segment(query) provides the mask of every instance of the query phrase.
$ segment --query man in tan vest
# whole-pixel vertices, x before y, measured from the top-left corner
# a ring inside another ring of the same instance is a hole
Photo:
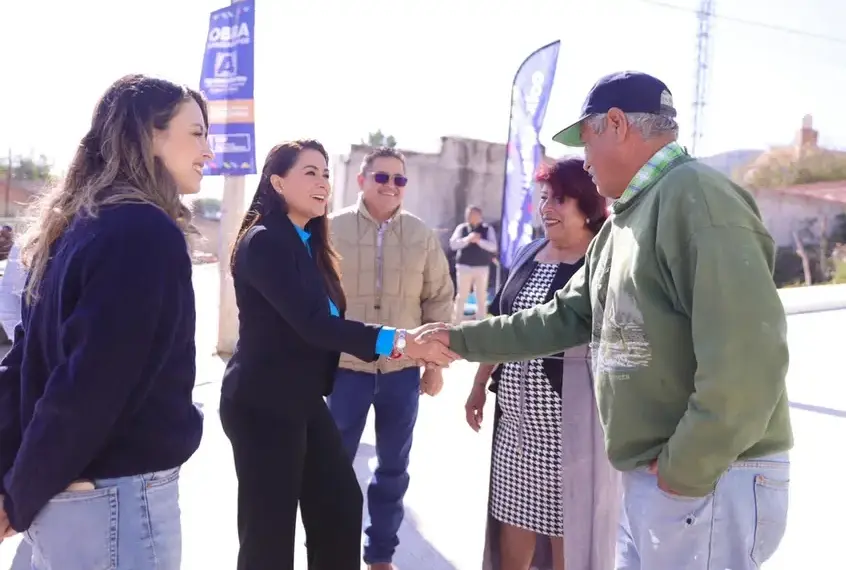
[[[452,320],[454,290],[446,257],[434,232],[421,219],[401,209],[403,195],[408,182],[403,155],[392,148],[380,148],[369,153],[363,161],[358,179],[361,190],[357,204],[329,216],[333,242],[341,257],[342,282],[347,299],[346,318],[404,329],[414,328],[422,324]],[[379,462],[368,488],[367,499],[370,523],[365,530],[364,560],[372,570],[391,570],[393,554],[399,542],[398,531],[404,515],[403,498],[409,484],[408,464],[420,393],[436,395],[442,387],[443,379],[439,370],[428,370],[421,374],[417,363],[404,357],[367,363],[344,353],[328,403],[351,459],[355,457],[371,405],[376,413],[376,451]]]

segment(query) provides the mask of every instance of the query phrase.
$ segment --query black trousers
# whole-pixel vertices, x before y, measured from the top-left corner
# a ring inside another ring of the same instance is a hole
[[[238,484],[238,527],[240,546],[237,570],[293,570],[297,508],[299,504],[306,535],[309,570],[360,570],[363,499],[352,464],[344,448],[337,428],[324,402],[317,403],[305,419],[290,420],[267,411],[244,405],[223,396],[220,407],[220,415],[223,428],[232,445]]]

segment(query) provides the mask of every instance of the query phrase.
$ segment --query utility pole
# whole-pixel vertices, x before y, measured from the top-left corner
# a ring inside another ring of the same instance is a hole
[[[701,0],[697,14],[698,23],[697,42],[697,56],[695,86],[695,93],[693,105],[693,131],[690,150],[692,155],[696,157],[696,146],[702,136],[703,122],[710,62],[711,25],[714,14],[715,0]]]
[[[11,187],[13,175],[12,152],[11,148],[9,148],[8,153],[8,167],[6,175],[6,184],[4,200],[4,217],[9,217],[10,213],[9,208]]]
[[[216,351],[220,354],[232,354],[238,339],[238,331],[239,321],[233,281],[230,270],[230,257],[245,210],[245,176],[225,176],[224,181],[224,188],[221,208],[220,235],[218,257],[218,262],[220,282],[218,336]]]
[[[237,236],[241,221],[245,212],[245,176],[224,176],[224,185],[221,210],[219,248],[218,255],[219,281],[219,305],[218,336],[216,349],[218,354],[228,355],[233,353],[238,339],[238,330],[239,326],[238,311],[230,268],[229,258]],[[227,100],[227,117],[233,108]],[[232,0],[232,5],[242,0]]]

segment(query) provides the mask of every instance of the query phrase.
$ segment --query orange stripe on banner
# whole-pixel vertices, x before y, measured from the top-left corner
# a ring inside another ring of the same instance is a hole
[[[209,121],[216,124],[249,123],[254,123],[254,100],[249,99],[245,100],[213,101],[208,102]]]

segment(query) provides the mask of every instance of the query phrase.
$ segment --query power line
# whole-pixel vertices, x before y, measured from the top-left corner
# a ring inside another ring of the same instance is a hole
[[[778,32],[825,41],[842,45],[846,45],[846,38],[838,37],[805,30],[798,29],[777,25],[755,20],[751,20],[718,14],[712,14],[712,17],[721,20]],[[669,9],[698,14],[700,10],[660,1],[661,0],[640,0],[641,2]]]
[[[693,105],[693,129],[691,145],[691,154],[696,157],[696,147],[699,140],[702,136],[704,109],[706,103],[707,89],[710,62],[711,26],[711,21],[714,15],[714,8],[715,0],[700,0],[700,6],[697,12],[698,23],[697,44],[697,56],[695,86],[695,93]]]

